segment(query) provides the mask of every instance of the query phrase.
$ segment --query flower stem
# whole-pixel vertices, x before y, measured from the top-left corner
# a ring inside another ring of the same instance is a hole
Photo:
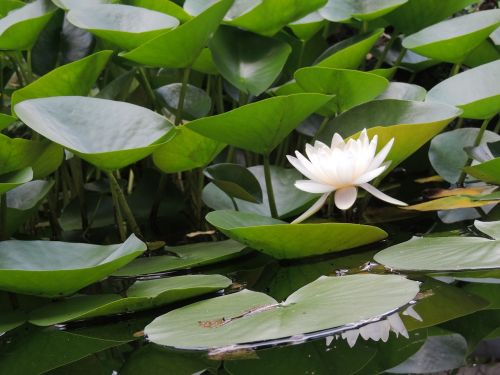
[[[375,66],[374,65],[374,69],[377,69],[381,67],[387,55],[387,54],[397,38],[398,34],[398,33],[397,29],[394,29],[392,34],[390,38],[384,48]]]
[[[191,69],[192,68],[188,67],[184,69],[183,74],[182,82],[177,108],[175,119],[175,125],[177,125],[181,124],[182,120],[182,113],[184,105],[186,93],[187,93],[187,86],[189,79]]]
[[[273,218],[277,218],[278,216],[275,199],[272,183],[271,173],[270,166],[270,161],[269,154],[265,154],[263,157],[264,161],[264,170],[266,187],[270,211]]]
[[[452,68],[450,72],[449,78],[450,77],[451,77],[457,74],[459,71],[461,67],[461,62],[457,63],[455,63]]]
[[[477,147],[480,144],[485,131],[491,119],[491,118],[484,120],[481,126],[474,142],[473,147]],[[466,173],[463,169],[457,182],[458,186],[463,186],[464,183],[466,178]],[[463,168],[465,168],[469,166],[471,166],[473,159],[469,157],[466,163]]]
[[[157,103],[156,95],[155,94],[150,83],[145,70],[142,66],[138,70],[141,82],[151,102],[151,105],[153,109],[159,109],[156,103]]]
[[[6,193],[2,194],[0,194],[0,240],[6,240],[7,238],[6,232],[7,218],[7,208]]]
[[[163,196],[164,191],[167,185],[167,175],[163,173],[162,173],[160,177],[160,178],[157,190],[155,194],[149,217],[151,227],[155,229],[157,225],[156,221],[158,216],[159,210]]]
[[[395,62],[394,63],[393,67],[394,67],[398,68],[400,65],[406,53],[407,49],[403,47],[402,46],[399,54]]]

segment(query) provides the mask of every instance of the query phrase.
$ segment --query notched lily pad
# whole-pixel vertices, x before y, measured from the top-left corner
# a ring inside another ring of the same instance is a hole
[[[284,343],[293,336],[306,338],[308,334],[321,335],[321,331],[346,328],[354,328],[369,321],[391,313],[412,301],[419,289],[419,283],[397,275],[351,275],[353,276],[331,277],[323,276],[293,293],[285,301],[280,303],[265,294],[247,290],[199,302],[170,312],[157,318],[144,329],[148,339],[156,344],[190,350],[206,350],[229,347],[233,349],[242,344],[248,347],[254,347],[273,339]]]
[[[69,295],[84,287],[101,279],[127,264],[146,250],[146,245],[132,234],[124,243],[116,245],[96,245],[50,241],[21,241],[13,240],[0,242],[0,289],[17,293],[36,295],[44,297],[57,297]]]
[[[0,194],[4,194],[10,190],[30,181],[33,179],[33,171],[31,167],[28,167],[23,169],[15,171],[0,175]]]
[[[381,229],[372,226],[346,223],[293,224],[259,215],[234,211],[223,210],[209,213],[206,217],[207,221],[229,237],[264,253],[279,259],[294,259],[340,251],[372,243],[387,238],[387,233]]]

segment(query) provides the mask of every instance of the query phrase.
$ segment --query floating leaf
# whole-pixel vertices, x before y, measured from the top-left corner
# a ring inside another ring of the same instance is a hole
[[[154,273],[175,271],[175,270],[192,268],[204,266],[234,258],[241,255],[246,246],[242,245],[236,241],[228,240],[227,241],[207,242],[171,247],[166,247],[170,254],[136,259],[124,267],[114,272],[112,276],[135,276]]]
[[[223,77],[242,92],[256,96],[267,90],[280,74],[291,52],[291,47],[286,43],[279,40],[265,37],[241,30],[229,27],[220,27],[211,40],[209,45],[215,65]]]
[[[80,0],[52,0],[53,3],[60,8],[64,10],[69,10],[75,8],[93,6],[103,4],[110,4],[115,3],[119,0],[86,0],[83,2]]]
[[[500,60],[471,69],[442,81],[431,89],[428,94],[426,100],[440,102],[456,106],[463,110],[461,117],[465,118],[480,119],[490,119],[500,111],[500,89],[492,78],[500,75]]]
[[[500,268],[500,239],[490,240],[485,238],[475,237],[415,237],[410,240],[383,250],[375,255],[374,259],[387,267],[398,270],[431,271],[448,271],[471,270]],[[494,224],[490,223],[487,228],[488,233],[497,233],[499,222]],[[476,227],[481,230],[481,223]]]
[[[271,179],[275,196],[277,211],[279,217],[288,217],[301,212],[306,209],[311,202],[317,199],[317,195],[307,193],[294,187],[294,182],[302,177],[296,169],[286,169],[276,166],[270,166]],[[256,178],[259,182],[261,190],[263,193],[263,203],[257,204],[244,201],[237,198],[235,200],[239,211],[253,213],[265,216],[271,216],[270,210],[267,197],[267,190],[266,186],[263,166],[255,166],[247,168]],[[234,205],[229,197],[225,193],[212,183],[210,183],[204,188],[202,197],[206,205],[215,210],[234,209]]]
[[[371,100],[381,93],[386,88],[389,83],[385,78],[371,73],[352,70],[327,68],[323,67],[308,67],[297,70],[294,75],[296,82],[306,91],[334,95],[336,96],[324,107],[329,111],[336,113],[344,112],[348,109]]]
[[[326,6],[318,10],[322,17],[332,22],[348,22],[352,18],[365,21],[369,21],[381,17],[406,3],[408,0],[356,0],[329,0]]]
[[[172,173],[186,171],[195,168],[204,167],[210,163],[223,149],[226,145],[218,141],[206,137],[191,130],[184,125],[176,126],[176,136],[170,141],[156,149],[153,154],[153,160],[156,166],[165,173]]]
[[[429,211],[448,210],[464,208],[469,208],[486,206],[492,204],[497,203],[493,200],[485,200],[483,201],[474,199],[470,196],[464,195],[455,195],[453,196],[441,198],[418,204],[405,207],[402,207],[402,209],[410,210],[423,211]]]
[[[495,184],[500,185],[500,158],[496,158],[470,167],[464,168],[464,171],[474,177],[486,182]]]
[[[92,88],[103,70],[112,54],[112,51],[101,51],[72,63],[57,68],[25,87],[15,91],[12,96],[11,105],[14,114],[14,106],[23,101],[29,99],[59,96],[68,96],[75,95],[86,96]]]
[[[450,183],[454,183],[458,182],[462,169],[466,163],[468,158],[467,154],[463,149],[467,147],[472,146],[479,131],[477,128],[461,128],[440,134],[432,140],[429,151],[429,159],[432,166],[440,176]],[[500,140],[500,136],[490,131],[485,131],[481,141],[481,145],[488,142],[494,142]]]
[[[158,1],[156,0],[129,0],[130,5],[149,9],[167,14],[172,16],[184,23],[188,21],[192,18],[189,14],[185,12],[183,8],[174,2],[169,0]],[[75,1],[81,1],[77,0]]]
[[[206,217],[207,221],[229,237],[257,250],[279,259],[294,259],[340,251],[372,243],[387,238],[387,233],[379,228],[365,225],[346,223],[293,224],[263,216],[250,213],[223,210],[209,213]]]
[[[426,97],[426,90],[422,87],[414,84],[410,84],[402,82],[390,82],[386,90],[379,95],[376,99],[393,99],[402,100],[423,101]]]
[[[15,117],[4,114],[0,114],[0,131],[8,127],[16,121],[16,119]]]
[[[228,144],[248,150],[263,154],[268,154],[304,119],[330,100],[330,96],[319,94],[305,93],[286,96],[275,97],[249,104],[219,115],[199,119],[187,124],[187,128],[195,131],[203,135]]]
[[[128,52],[119,54],[123,57],[140,64],[151,66],[173,68],[183,68],[191,66],[194,63],[211,36],[217,29],[224,15],[232,4],[232,0],[220,0],[202,13],[173,30],[159,36]]]
[[[213,181],[215,185],[231,197],[254,203],[262,203],[262,190],[258,180],[256,178],[249,170],[244,167],[237,164],[225,163],[208,166],[205,170],[205,174]]]
[[[166,14],[139,7],[119,4],[99,4],[97,5],[74,8],[67,13],[67,20],[77,27],[86,30],[99,37],[126,50],[130,50],[136,48],[154,38],[179,25],[179,21],[175,18]]]
[[[212,101],[209,95],[203,90],[195,86],[187,84],[182,111],[182,118],[189,120],[200,118],[207,115],[210,111],[212,107]],[[176,114],[182,85],[181,83],[173,83],[157,88],[155,91],[157,95],[170,112]]]
[[[307,41],[311,39],[317,32],[323,28],[326,22],[325,21],[318,11],[314,11],[305,16],[300,19],[289,24],[288,26],[292,31],[295,35],[303,41]]]
[[[33,171],[31,167],[29,167],[16,171],[0,175],[0,195],[5,193],[10,190],[30,181],[33,179]]]
[[[231,280],[221,275],[184,275],[174,277],[142,281],[136,281],[126,292],[126,298],[116,294],[77,295],[63,300],[47,304],[31,312],[29,319],[30,323],[40,326],[47,326],[68,321],[86,319],[94,317],[144,310],[213,292],[226,288],[231,284]]]
[[[101,279],[127,264],[146,250],[146,245],[132,234],[123,244],[115,245],[96,245],[47,241],[4,241],[0,243],[0,289],[13,292],[50,297],[57,297],[69,295],[84,287]]]
[[[0,50],[27,50],[32,48],[42,30],[49,21],[57,8],[52,3],[50,0],[37,0],[20,8],[11,11],[4,17],[0,19]]]
[[[439,64],[438,60],[431,59],[424,56],[418,54],[410,50],[406,50],[400,63],[401,67],[410,71],[417,73]],[[402,47],[397,48],[391,48],[387,54],[385,61],[391,65],[395,65],[399,57],[400,53],[402,53],[401,49]]]
[[[500,9],[493,9],[491,10],[481,11],[454,18],[435,24],[405,38],[402,43],[404,47],[422,55],[439,60],[456,63],[460,63],[468,53],[484,41],[500,24]]]
[[[348,325],[352,328],[365,323],[368,320],[388,314],[410,302],[418,292],[418,283],[395,275],[355,275],[339,277],[322,277],[298,290],[281,303],[264,294],[247,290],[199,302],[170,312],[157,318],[144,329],[147,338],[157,344],[183,349],[202,350],[232,346],[239,344],[262,343],[268,340],[286,339],[292,336],[301,336]]]
[[[175,134],[172,130],[173,126],[167,119],[145,108],[128,103],[94,98],[71,96],[25,100],[15,106],[16,113],[23,122],[37,132],[77,154],[84,159],[100,168],[110,170],[119,169],[145,157],[152,153],[160,144],[165,142]]]

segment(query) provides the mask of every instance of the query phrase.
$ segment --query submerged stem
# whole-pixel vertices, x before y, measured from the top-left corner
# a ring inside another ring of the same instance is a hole
[[[6,232],[7,216],[7,206],[6,193],[2,194],[0,194],[0,240],[6,240],[7,238]]]
[[[187,86],[189,79],[191,69],[192,68],[189,67],[185,68],[183,72],[183,76],[181,88],[179,95],[179,97],[176,114],[175,119],[175,125],[177,125],[181,124],[182,120],[182,113],[184,105],[186,93],[187,93]]]
[[[389,40],[388,41],[383,50],[382,53],[377,61],[376,66],[375,64],[374,69],[377,69],[381,67],[387,55],[387,54],[397,38],[398,34],[398,33],[397,29],[394,29]]]
[[[450,72],[450,73],[449,77],[451,77],[457,74],[459,71],[461,67],[461,63],[455,63],[452,68]]]
[[[270,159],[269,154],[265,154],[263,157],[264,161],[264,168],[265,180],[267,192],[268,199],[271,215],[274,219],[278,217],[276,205],[272,182],[270,166]]]
[[[151,102],[153,110],[154,109],[160,109],[158,108],[157,107],[157,101],[156,96],[153,90],[146,73],[145,69],[141,66],[138,70],[140,76],[141,82]]]

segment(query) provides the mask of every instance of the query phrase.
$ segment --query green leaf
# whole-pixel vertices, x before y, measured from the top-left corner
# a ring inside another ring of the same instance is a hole
[[[393,161],[384,174],[388,173],[445,128],[448,123],[462,112],[457,108],[439,103],[433,103],[387,99],[371,101],[353,108],[330,121],[324,131],[318,135],[318,139],[329,145],[335,132],[344,137],[357,137],[357,133],[366,127],[370,140],[374,135],[378,135],[378,148],[380,149],[393,138],[395,138],[394,144],[386,159]]]
[[[464,148],[472,146],[479,131],[479,128],[461,128],[440,134],[432,140],[429,151],[429,159],[434,170],[447,181],[451,183],[458,182],[462,169],[467,162],[468,156]],[[500,136],[490,131],[485,131],[481,141],[481,144],[500,140]]]
[[[408,241],[388,248],[376,254],[374,258],[379,263],[396,270],[441,271],[448,271],[471,270],[500,268],[500,240],[490,240],[485,238],[475,237],[415,237]],[[487,233],[496,233],[498,229],[498,222],[494,224],[487,225]],[[485,224],[479,222],[478,229],[481,229],[481,224]]]
[[[26,167],[26,168],[0,175],[0,195],[5,193],[19,186],[32,180],[33,178],[33,171],[31,167]]]
[[[57,68],[25,87],[15,91],[12,96],[11,105],[13,113],[15,114],[14,109],[15,105],[25,100],[38,98],[58,96],[86,96],[92,88],[112,55],[112,51],[101,51],[82,59]]]
[[[484,222],[476,220],[473,225],[482,232],[486,234],[496,240],[500,240],[500,222],[496,221],[497,222]]]
[[[344,40],[335,44],[320,55],[317,59],[315,65],[323,67],[347,69],[355,69],[359,67],[364,60],[367,54],[371,49],[379,38],[383,33],[384,29],[377,29],[372,32],[367,34],[360,34]]]
[[[0,131],[8,127],[16,121],[16,119],[15,117],[4,114],[0,114]]]
[[[220,27],[211,40],[209,46],[212,53],[214,63],[221,75],[233,85],[241,91],[255,96],[259,95],[271,86],[281,72],[285,64],[292,49],[287,43],[274,39],[257,35],[249,32],[229,27]]]
[[[223,210],[209,213],[206,217],[207,221],[229,237],[257,250],[279,259],[294,259],[340,251],[361,246],[381,240],[387,237],[387,233],[379,228],[371,226],[347,223],[294,224],[289,224],[285,222],[256,214]]]
[[[242,245],[236,241],[228,240],[227,241],[207,242],[171,247],[166,247],[170,254],[141,258],[136,259],[124,267],[114,272],[112,276],[134,276],[162,272],[167,272],[182,269],[186,269],[204,266],[234,258],[241,255],[246,246]]]
[[[500,52],[491,40],[484,40],[480,45],[470,52],[463,62],[463,64],[471,68],[474,68],[500,59]]]
[[[175,18],[166,14],[144,8],[119,4],[99,4],[97,5],[74,8],[68,12],[67,17],[68,21],[77,27],[86,30],[99,37],[125,50],[131,50],[163,34],[179,25],[179,21]]]
[[[80,0],[52,0],[53,3],[60,8],[64,10],[69,10],[75,8],[81,8],[103,4],[110,4],[118,2],[118,0],[86,0],[83,2]]]
[[[320,15],[318,11],[314,11],[305,16],[298,20],[288,24],[288,26],[296,36],[304,42],[310,40],[317,32],[323,28],[326,23],[322,16]]]
[[[330,96],[318,94],[305,93],[286,96],[281,96],[267,99],[246,105],[222,114],[196,120],[186,125],[190,129],[203,135],[225,143],[261,154],[268,154],[302,121],[330,100]]]
[[[164,0],[160,1],[156,0],[131,0],[130,4],[135,6],[149,9],[167,14],[172,16],[184,23],[188,21],[192,18],[189,14],[185,12],[183,8],[174,2],[169,0]],[[75,1],[81,1],[77,0]]]
[[[50,0],[37,0],[20,8],[13,10],[4,17],[0,19],[0,50],[14,50],[18,51],[31,49],[36,41],[39,34],[51,18],[57,9]]]
[[[465,118],[480,119],[490,119],[500,111],[500,89],[492,77],[500,76],[500,60],[498,60],[466,71],[449,78],[441,82],[432,88],[427,95],[426,100],[440,102],[456,106],[463,110],[461,117]]]
[[[199,302],[170,312],[157,318],[145,328],[146,337],[154,343],[181,349],[202,350],[231,346],[239,344],[262,343],[268,340],[283,339],[348,325],[353,328],[369,320],[389,313],[411,301],[418,292],[418,283],[395,275],[353,275],[340,277],[322,277],[298,290],[281,303],[264,294],[247,290]]]
[[[90,163],[102,169],[111,170],[122,168],[149,155],[161,144],[174,136],[173,125],[165,118],[148,109],[129,103],[93,98],[73,96],[25,100],[15,106],[16,113],[23,122],[38,133],[72,151]]]
[[[170,141],[156,149],[153,154],[153,160],[156,166],[165,173],[173,173],[185,171],[195,168],[204,167],[210,163],[222,150],[226,145],[222,143],[194,132],[184,125],[176,127],[176,136]]]
[[[14,189],[7,192],[6,197],[7,206],[6,211],[6,227],[5,232],[7,237],[9,237],[18,230],[20,226],[36,213],[40,204],[41,204],[54,184],[53,181],[47,181],[37,180],[24,183],[23,185],[19,186]]]
[[[379,95],[376,99],[393,99],[402,100],[423,101],[426,97],[427,92],[423,87],[413,84],[406,83],[402,82],[390,82],[386,90]]]
[[[36,163],[40,162],[39,158],[44,154],[50,146],[50,143],[42,141],[34,141],[21,138],[10,138],[4,135],[0,134],[0,175],[11,172],[31,166]]]
[[[19,8],[24,6],[26,4],[19,0],[5,0],[0,3],[0,17],[4,17],[11,11]]]
[[[192,120],[206,116],[210,111],[212,107],[212,101],[209,95],[203,90],[195,86],[187,84],[183,105],[182,112],[182,119]],[[157,95],[170,112],[175,114],[177,110],[182,84],[180,83],[173,83],[157,88],[155,91]]]
[[[301,179],[300,173],[294,169],[286,169],[276,166],[270,166],[271,178],[276,204],[278,215],[282,218],[292,216],[301,212],[307,208],[317,197],[318,195],[307,193],[294,187],[295,181]],[[265,183],[265,179],[263,166],[254,166],[247,168],[255,177],[259,182],[261,191],[263,192],[263,203],[257,204],[244,201],[237,198],[235,200],[239,211],[253,213],[265,216],[271,216],[270,210],[267,197],[267,188]],[[204,188],[202,196],[205,204],[209,207],[215,210],[234,209],[234,206],[230,198],[220,189],[211,182]]]
[[[457,63],[461,63],[468,53],[484,41],[500,24],[500,9],[489,10],[477,12],[454,18],[435,24],[407,37],[403,41],[403,46],[419,54],[442,61]]]
[[[254,203],[261,203],[263,202],[261,186],[255,176],[246,168],[237,164],[224,163],[208,166],[205,170],[205,175],[211,179],[215,185],[231,197]]]
[[[157,67],[178,68],[183,68],[191,66],[196,60],[207,43],[212,34],[216,31],[226,12],[232,4],[232,0],[221,0],[199,15],[171,31],[161,35],[149,41],[129,52],[119,54],[122,57],[140,64]]]
[[[0,243],[0,289],[13,292],[48,297],[58,297],[72,294],[78,290],[97,281],[110,274],[131,261],[146,250],[146,245],[132,234],[123,244],[115,245],[96,245],[47,241],[4,241]]]
[[[496,158],[470,167],[464,168],[464,171],[474,177],[486,182],[495,184],[500,186],[500,158]]]
[[[324,67],[308,67],[297,70],[294,75],[296,82],[306,91],[334,95],[336,96],[321,110],[327,110],[331,115],[337,113],[343,112],[357,105],[364,103],[373,99],[382,92],[388,86],[389,82],[383,77],[370,73],[353,70],[326,68]]]
[[[88,319],[93,317],[117,314],[133,311],[140,311],[168,304],[224,289],[231,284],[231,280],[221,275],[185,275],[174,277],[143,281],[136,281],[126,292],[127,296],[123,298],[119,295],[115,294],[79,295],[47,304],[31,312],[29,319],[30,323],[40,326],[47,326],[74,320]]]
[[[478,1],[476,0],[408,0],[407,2],[390,13],[383,17],[402,34],[409,35],[415,33],[420,30],[437,23],[449,17],[468,6]]]
[[[406,3],[409,0],[329,0],[326,6],[320,9],[319,12],[324,18],[332,22],[349,22],[352,18],[364,21],[369,21],[381,17]]]

